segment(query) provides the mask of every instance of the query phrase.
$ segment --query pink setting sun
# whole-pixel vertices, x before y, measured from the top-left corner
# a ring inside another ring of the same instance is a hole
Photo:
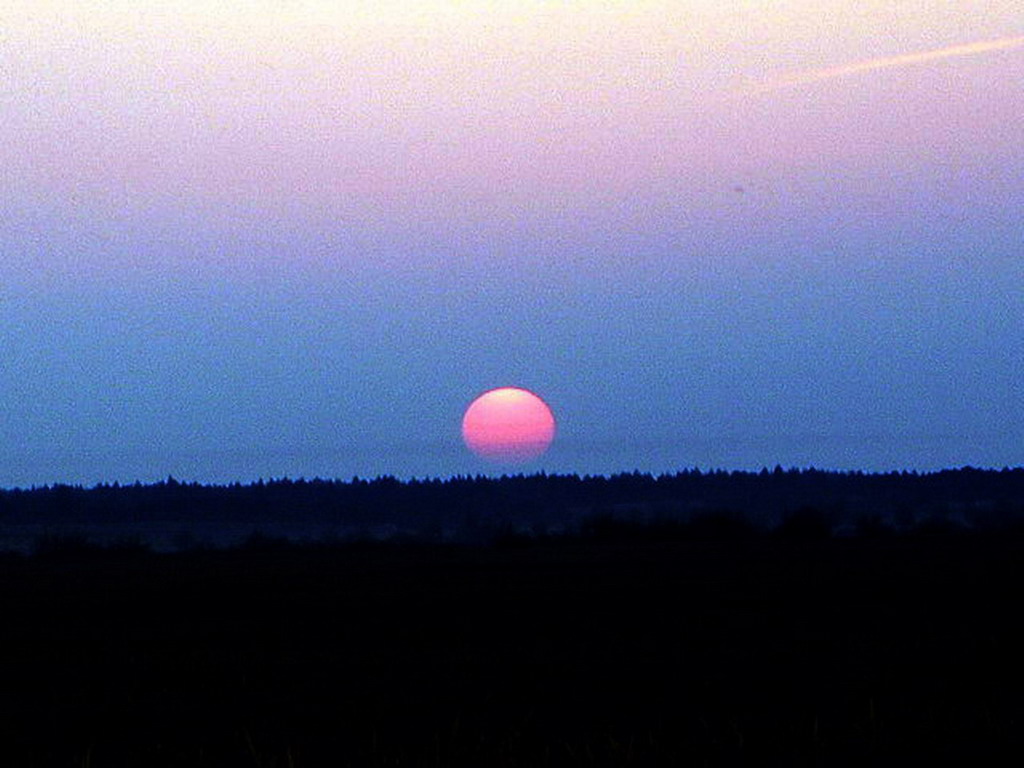
[[[514,387],[502,387],[487,391],[475,399],[466,410],[462,423],[463,439],[470,450],[483,459],[500,463],[521,463],[539,457],[548,449],[555,436],[555,420],[551,409],[539,396],[525,389]]]

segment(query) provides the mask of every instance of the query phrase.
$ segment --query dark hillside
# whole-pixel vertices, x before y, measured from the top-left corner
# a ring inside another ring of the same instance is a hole
[[[6,764],[22,766],[343,766],[908,765],[942,759],[974,764],[1016,764],[1021,756],[1024,677],[1018,662],[1023,645],[1024,545],[1014,539],[990,537],[908,537],[811,541],[759,537],[745,540],[688,542],[566,540],[520,548],[397,546],[287,546],[161,555],[80,551],[0,560],[0,609],[5,621],[0,650],[0,715]]]

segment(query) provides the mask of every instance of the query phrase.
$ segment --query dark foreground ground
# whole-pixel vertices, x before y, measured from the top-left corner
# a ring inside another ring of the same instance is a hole
[[[923,765],[939,759],[977,765],[1019,765],[1024,731],[1024,545],[1018,540],[946,537],[935,539],[638,543],[551,543],[522,548],[285,547],[278,551],[201,552],[156,555],[127,552],[2,559],[0,569],[0,764],[7,766],[314,766]]]

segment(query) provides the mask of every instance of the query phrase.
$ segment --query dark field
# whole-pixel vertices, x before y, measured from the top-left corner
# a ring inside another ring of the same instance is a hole
[[[0,671],[0,764],[7,766],[322,766],[912,765],[940,759],[972,764],[1018,764],[1024,715],[1023,544],[1015,537],[934,538],[646,543],[547,542],[521,547],[288,546],[156,555],[132,551],[7,557],[0,564]]]

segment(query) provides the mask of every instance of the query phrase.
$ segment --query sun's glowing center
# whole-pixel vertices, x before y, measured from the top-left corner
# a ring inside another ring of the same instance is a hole
[[[539,457],[548,449],[555,436],[555,421],[552,411],[540,397],[525,389],[514,387],[503,387],[485,392],[472,402],[464,414],[462,425],[462,435],[467,446],[476,454],[484,459],[505,463],[519,463]]]

